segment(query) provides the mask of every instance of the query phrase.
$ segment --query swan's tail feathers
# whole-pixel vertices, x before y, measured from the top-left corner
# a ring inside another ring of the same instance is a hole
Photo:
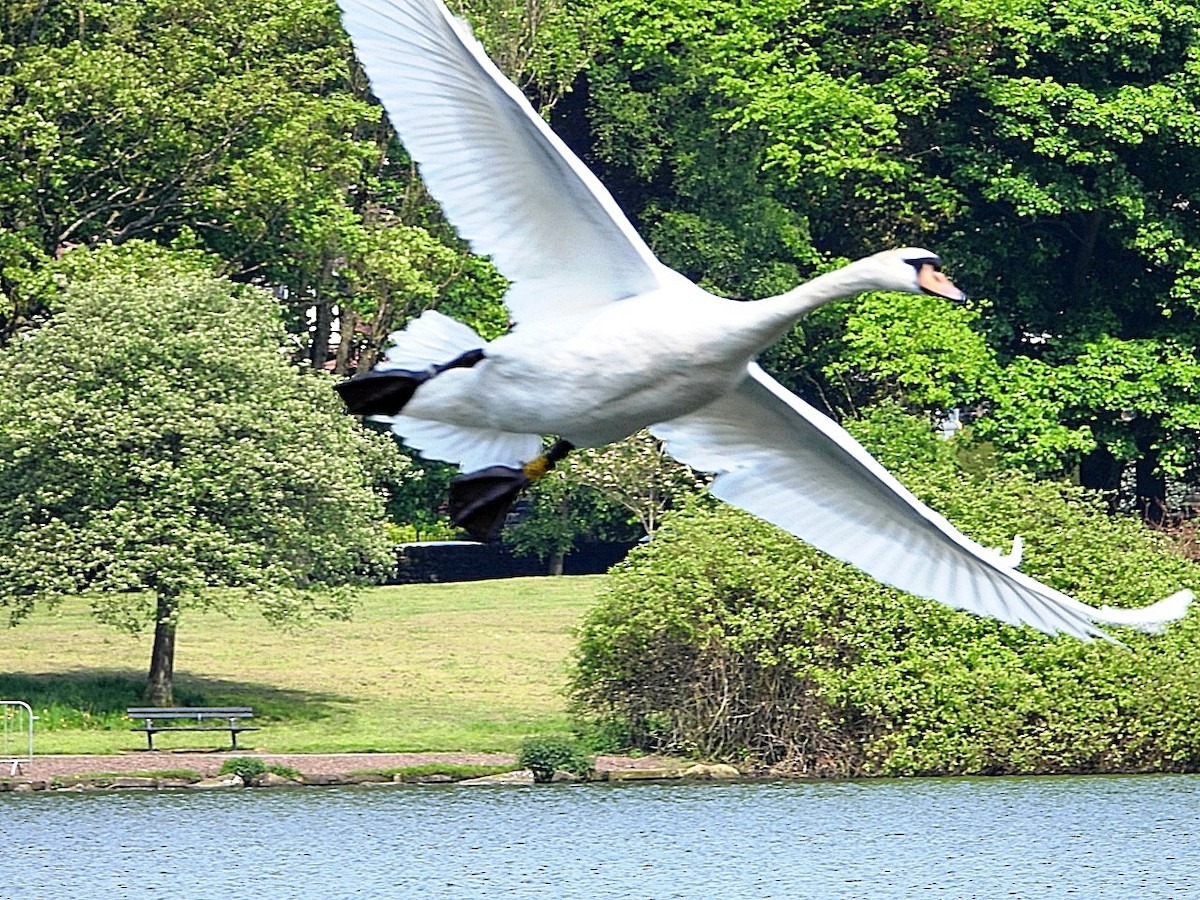
[[[469,326],[433,310],[429,310],[409,322],[404,329],[393,333],[389,337],[391,344],[385,355],[385,359],[375,367],[375,371],[402,370],[422,371],[432,367],[439,367],[481,348],[487,342]]]
[[[1124,609],[1105,606],[1100,607],[1094,618],[1100,623],[1129,627],[1152,634],[1163,633],[1166,625],[1185,616],[1193,597],[1193,592],[1189,590],[1182,590],[1150,606],[1136,609]]]

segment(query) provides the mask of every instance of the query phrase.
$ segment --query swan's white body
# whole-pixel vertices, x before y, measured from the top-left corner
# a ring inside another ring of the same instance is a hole
[[[929,251],[910,249],[877,254],[776,297],[750,303],[732,302],[704,291],[656,259],[598,180],[568,149],[487,57],[466,27],[437,0],[340,0],[344,22],[377,96],[448,217],[477,252],[489,255],[513,284],[505,298],[517,327],[484,347],[484,358],[473,367],[447,369],[419,386],[401,415],[388,417],[396,434],[427,456],[460,464],[465,471],[527,462],[539,453],[544,435],[556,435],[578,446],[602,445],[649,426],[679,461],[716,475],[713,494],[766,519],[893,586],[961,609],[1080,638],[1106,637],[1097,624],[1118,624],[1153,630],[1185,613],[1192,594],[1186,590],[1143,610],[1089,607],[1014,570],[1019,552],[1008,558],[974,543],[908,492],[838,425],[787,391],[752,361],[805,313],[823,303],[867,290],[922,291]],[[380,368],[417,369],[445,362],[483,343],[467,326],[428,312],[399,333]]]

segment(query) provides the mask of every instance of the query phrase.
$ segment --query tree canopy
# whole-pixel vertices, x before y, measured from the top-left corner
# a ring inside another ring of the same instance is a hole
[[[878,385],[878,371],[892,369],[915,407],[946,407],[947,398],[928,391],[934,382],[979,413],[979,432],[1011,463],[1059,477],[1080,464],[1084,483],[1112,490],[1125,464],[1139,459],[1139,493],[1147,505],[1163,502],[1161,475],[1191,476],[1196,456],[1196,265],[1200,228],[1195,207],[1200,92],[1196,6],[1121,2],[1098,10],[1085,2],[1036,0],[856,4],[648,0],[612,0],[603,19],[604,50],[588,79],[594,151],[668,263],[735,297],[768,293],[788,281],[887,244],[934,244],[970,290],[988,300],[976,309],[996,364],[978,358],[960,373],[929,370],[919,389],[890,362],[896,354],[929,358],[921,344],[901,336],[931,333],[918,314],[904,330],[890,311],[886,344],[863,342],[866,311],[850,323],[830,312],[813,318],[769,360],[785,380],[836,413],[858,406],[846,378]]]
[[[924,298],[869,297],[812,315],[763,360],[781,380],[836,416],[851,416],[886,398],[933,417],[959,406],[1001,463],[1115,492],[1133,473],[1133,504],[1158,517],[1169,480],[1194,482],[1200,428],[1197,287],[1200,282],[1200,226],[1196,205],[1200,46],[1195,5],[1119,0],[1100,9],[1079,0],[869,0],[863,3],[705,0],[461,0],[452,7],[470,17],[495,58],[609,185],[664,260],[706,286],[735,298],[775,294],[841,261],[890,245],[919,244],[938,250],[975,299],[963,309]],[[209,253],[216,274],[274,291],[296,361],[345,374],[373,361],[389,333],[428,307],[439,306],[491,337],[507,328],[503,278],[485,261],[470,257],[427,194],[358,69],[331,0],[288,0],[265,7],[247,0],[11,1],[0,10],[0,344],[12,344],[56,313],[55,257],[133,240]]]
[[[191,258],[179,259],[133,242],[124,253],[78,255],[79,271],[67,270],[60,308],[49,323],[0,353],[0,593],[0,603],[16,623],[38,603],[53,604],[65,595],[91,594],[100,620],[132,632],[151,626],[157,631],[148,699],[169,700],[175,623],[184,611],[254,599],[271,619],[288,620],[310,613],[345,615],[351,597],[339,586],[378,579],[394,562],[382,524],[384,478],[397,476],[401,463],[390,441],[360,429],[342,413],[327,382],[297,370],[282,353],[284,334],[272,295],[207,273]]]

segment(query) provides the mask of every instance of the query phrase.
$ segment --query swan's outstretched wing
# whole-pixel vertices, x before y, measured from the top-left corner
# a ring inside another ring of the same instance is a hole
[[[1153,606],[1139,610],[1096,609],[1044,585],[1012,568],[1003,556],[970,540],[909,492],[838,425],[783,388],[754,363],[735,392],[695,413],[651,428],[673,457],[697,469],[720,473],[710,488],[716,496],[779,526],[837,558],[847,561],[883,582],[922,597],[1013,624],[1026,623],[1048,634],[1063,632],[1079,638],[1108,637],[1096,624],[1128,625],[1151,631],[1184,614],[1192,594],[1186,590]]]
[[[453,17],[439,0],[339,0],[344,23],[373,88],[410,155],[416,160],[426,185],[453,224],[478,254],[489,255],[513,285],[505,301],[517,323],[530,323],[541,317],[565,315],[655,289],[662,268],[602,184],[550,129],[515,86],[492,63],[465,23]]]

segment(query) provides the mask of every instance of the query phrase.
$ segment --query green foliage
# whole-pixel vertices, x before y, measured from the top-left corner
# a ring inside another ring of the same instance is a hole
[[[610,504],[621,508],[634,517],[645,535],[653,534],[666,511],[680,504],[685,497],[696,494],[705,484],[704,478],[666,455],[661,444],[646,431],[641,431],[623,440],[601,448],[584,448],[573,451],[564,464],[569,477],[588,487]]]
[[[1199,186],[1200,147],[1191,113],[1200,101],[1195,59],[1200,11],[1195,6],[1123,0],[1102,6],[1071,0],[1063,3],[1000,4],[979,27],[995,48],[953,107],[959,111],[944,146],[951,177],[971,210],[944,250],[972,271],[972,281],[996,300],[987,321],[992,344],[1009,364],[990,393],[995,412],[979,424],[1005,458],[1038,472],[1062,472],[1099,449],[1122,462],[1142,457],[1172,474],[1180,474],[1194,458],[1197,443],[1194,345],[1197,333],[1195,278],[1200,232],[1190,201]]]
[[[459,0],[450,6],[472,21],[476,35],[487,49],[489,55],[507,75],[529,95],[538,109],[548,112],[571,89],[579,73],[590,60],[596,24],[601,11],[597,5],[576,0],[547,0],[534,4],[504,0]]]
[[[791,772],[838,775],[1193,770],[1200,766],[1200,715],[1191,699],[1200,682],[1196,613],[1161,636],[1121,633],[1129,648],[1058,638],[976,617],[894,591],[748,515],[726,507],[713,510],[695,508],[671,515],[650,544],[633,552],[610,576],[609,589],[581,627],[572,694],[585,717],[625,728],[637,746],[751,761]],[[1108,517],[1094,498],[1077,488],[1033,480],[1011,472],[972,477],[956,469],[952,452],[931,446],[900,473],[912,489],[981,543],[1006,549],[1014,533],[1026,538],[1024,571],[1091,604],[1144,605],[1196,580],[1193,565],[1167,551],[1164,540],[1130,520]],[[875,420],[865,438],[887,436],[892,411]],[[902,444],[914,445],[917,431],[902,428]]]
[[[345,616],[351,598],[341,586],[373,579],[392,563],[381,523],[382,499],[375,485],[399,471],[392,445],[341,416],[327,380],[298,372],[280,352],[284,337],[270,296],[168,261],[157,274],[144,273],[140,254],[114,251],[106,274],[67,284],[61,311],[45,326],[0,356],[0,603],[16,623],[38,603],[54,604],[62,596],[93,590],[98,619],[134,632],[153,620],[157,597],[191,607],[225,607],[252,596],[270,619],[293,620],[307,613]],[[240,588],[243,594],[210,590],[218,586]]]
[[[974,317],[920,298],[870,298],[813,316],[768,355],[769,368],[813,401],[843,415],[885,397],[925,410],[980,403],[982,431],[1005,460],[1041,473],[1067,471],[1098,449],[1123,462],[1144,458],[1167,474],[1193,477],[1199,429],[1192,348],[1199,332],[1200,225],[1194,213],[1200,153],[1193,112],[1200,103],[1195,57],[1200,13],[1195,6],[1125,0],[1111,4],[935,0],[920,7],[888,0],[849,5],[713,0],[609,0],[601,20],[604,51],[589,73],[591,123],[597,157],[665,261],[704,284],[735,296],[762,296],[835,263],[889,245],[918,244],[938,247],[967,291],[991,298]]]
[[[0,262],[7,297],[0,314],[20,322],[39,314],[39,297],[27,291],[28,275],[67,246],[142,237],[164,244],[197,242],[218,252],[235,272],[305,270],[296,278],[283,280],[298,289],[308,287],[320,273],[330,232],[355,202],[350,189],[379,163],[379,110],[352,93],[348,48],[333,5],[325,0],[288,0],[266,7],[244,0],[181,4],[150,0],[90,0],[77,4],[30,4],[6,25],[0,60]],[[22,242],[26,250],[4,253],[12,241]]]
[[[260,759],[252,757],[232,757],[224,761],[219,770],[219,774],[235,774],[248,784],[257,776],[269,773],[292,780],[299,781],[301,777],[301,773],[293,767],[277,764],[268,764]]]
[[[563,771],[580,776],[586,775],[592,771],[594,762],[574,741],[551,737],[537,737],[524,740],[519,753],[517,763],[522,768],[531,769],[536,783],[550,783],[556,771]]]
[[[605,447],[576,449],[532,489],[525,517],[505,534],[505,542],[521,553],[531,553],[544,559],[565,553],[584,540],[632,541],[654,532],[666,512],[703,488],[704,478],[666,456],[659,443],[644,431]]]
[[[234,757],[224,761],[219,770],[219,774],[235,774],[247,782],[256,776],[266,773],[268,769],[267,765],[262,760],[251,757]]]
[[[829,386],[825,398],[849,414],[868,404],[888,399],[916,409],[932,411],[947,410],[979,398],[993,385],[999,368],[983,334],[972,327],[980,316],[977,311],[932,295],[872,294],[855,301],[851,308],[829,312],[826,317],[842,319],[840,340],[820,352],[821,358],[834,357],[821,368]]]
[[[978,437],[994,442],[1010,461],[1042,473],[1059,474],[1068,469],[1085,454],[1102,445],[1120,461],[1133,461],[1152,449],[1159,452],[1162,470],[1174,475],[1192,474],[1200,441],[1200,361],[1195,348],[1176,338],[1124,340],[1108,336],[1081,344],[1074,358],[1054,362],[1020,357],[1003,371],[989,415],[978,422]]]
[[[519,554],[535,555],[544,561],[552,561],[567,553],[579,542],[594,534],[599,508],[595,494],[583,486],[569,479],[565,472],[554,470],[534,484],[527,494],[526,501],[518,508],[526,514],[519,522],[504,532],[503,541]]]

